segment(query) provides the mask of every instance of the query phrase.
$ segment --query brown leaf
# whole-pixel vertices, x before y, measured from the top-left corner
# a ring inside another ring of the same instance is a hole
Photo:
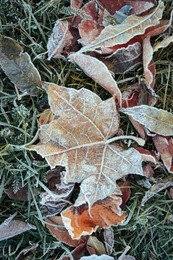
[[[112,138],[118,130],[119,126],[119,116],[116,109],[115,102],[113,97],[104,101],[94,93],[86,89],[77,90],[58,86],[52,84],[46,86],[47,91],[52,112],[60,118],[45,125],[41,125],[39,135],[40,143],[27,147],[30,150],[34,150],[47,160],[47,161],[52,168],[58,165],[66,167],[65,179],[65,183],[81,183],[79,196],[74,206],[78,206],[87,202],[90,208],[97,200],[103,199],[112,194],[120,194],[120,190],[116,183],[117,180],[129,174],[136,174],[143,175],[141,155],[138,151],[133,148],[126,150],[117,144],[112,144],[115,140],[132,138],[137,141],[142,141],[142,145],[144,144],[143,140],[132,136],[119,136]]]
[[[87,242],[87,248],[89,247],[93,249],[94,253],[98,255],[106,254],[106,251],[103,243],[97,239],[98,238],[94,236],[90,236]]]
[[[118,49],[112,54],[103,58],[101,56],[100,59],[108,68],[110,70],[115,73],[120,73],[120,74],[125,72],[134,70],[139,64],[142,60],[142,53],[141,44],[138,42],[137,42],[133,44],[129,44],[127,47],[123,47]]]
[[[103,233],[105,246],[106,248],[107,254],[110,255],[112,254],[114,247],[115,240],[114,231],[112,227],[107,228],[109,229],[105,229]]]
[[[167,170],[171,173],[173,173],[173,138],[156,135],[153,138],[154,143],[157,150],[160,153],[161,157],[161,158]]]
[[[48,51],[48,59],[49,61],[52,57],[56,58],[60,57],[60,55],[62,52],[64,48],[70,41],[73,37],[69,30],[69,24],[67,20],[57,20],[52,33],[48,41],[47,47]]]
[[[38,71],[31,61],[30,57],[27,52],[23,52],[23,49],[16,41],[11,38],[1,35],[0,36],[0,65],[13,84],[15,85],[15,87],[23,92],[26,92],[27,94],[36,95],[38,91],[37,91],[36,87],[41,85],[41,79],[40,75]]]
[[[74,184],[65,184],[63,180],[63,176],[60,176],[60,169],[58,167],[53,170],[48,171],[47,174],[48,183],[47,185],[50,191],[46,192],[42,192],[40,195],[41,199],[40,203],[42,206],[42,213],[44,217],[55,215],[62,211],[62,210],[67,204],[74,187]]]
[[[110,93],[111,93],[113,96],[114,94],[121,105],[121,93],[118,87],[116,82],[113,78],[105,64],[100,61],[97,59],[88,55],[83,54],[79,52],[80,53],[71,54],[69,57],[69,59],[73,62],[74,62],[90,77],[98,83],[105,89]]]
[[[148,129],[152,132],[162,135],[166,136],[170,136],[173,135],[173,114],[165,110],[159,109],[145,105],[140,105],[142,106],[137,106],[119,110],[122,112],[130,116],[135,120],[146,127]]]
[[[52,216],[45,219],[46,223],[47,223],[46,226],[52,234],[55,237],[59,240],[68,245],[72,247],[76,247],[81,244],[86,242],[88,238],[87,237],[83,237],[79,240],[76,240],[72,239],[67,230],[64,226],[64,225],[60,216]]]
[[[137,16],[133,15],[126,18],[123,23],[115,25],[116,26],[109,25],[103,29],[99,36],[93,41],[89,44],[81,49],[81,52],[89,51],[93,51],[99,48],[107,47],[111,47],[117,45],[126,43],[134,37],[138,35],[140,35],[144,34],[147,28],[157,25],[162,17],[162,14],[164,9],[164,5],[162,1],[161,2],[160,0],[158,5],[154,10],[154,11],[150,13],[145,16]]]
[[[10,199],[22,201],[26,201],[30,198],[32,198],[32,196],[30,192],[28,190],[28,185],[24,185],[26,186],[20,188],[16,193],[13,192],[13,188],[14,187],[10,186],[6,189],[5,188],[5,193],[7,193],[7,194]]]
[[[5,240],[20,234],[27,231],[31,229],[36,229],[36,227],[28,223],[22,222],[24,221],[17,220],[13,220],[13,219],[16,215],[16,213],[12,215],[7,219],[0,225],[0,241]]]
[[[75,249],[71,251],[69,255],[60,256],[62,257],[58,260],[69,260],[73,259],[76,260],[80,260],[82,256],[83,257],[85,255],[87,250],[86,249],[86,243],[82,243],[78,245]]]
[[[38,125],[39,126],[43,125],[41,124],[46,124],[50,123],[53,119],[53,115],[50,109],[47,109],[45,110],[41,113],[39,120]]]
[[[107,197],[106,199],[96,202],[91,208],[89,214],[88,208],[86,204],[79,207],[75,207],[73,206],[68,208],[61,213],[62,219],[70,235],[73,239],[80,239],[81,236],[91,234],[99,228],[107,228],[111,226],[112,225],[116,225],[119,223],[123,222],[126,216],[125,212],[121,212],[120,206],[122,201],[120,197],[113,195],[111,197]]]

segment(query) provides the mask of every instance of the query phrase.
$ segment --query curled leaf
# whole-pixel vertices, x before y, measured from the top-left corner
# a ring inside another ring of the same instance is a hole
[[[121,93],[118,87],[116,82],[113,78],[107,67],[106,67],[104,63],[103,63],[97,59],[88,55],[86,55],[81,53],[77,53],[75,54],[71,54],[69,57],[69,59],[73,62],[74,62],[90,77],[97,82],[105,89],[110,93],[113,95],[115,95],[121,105]]]
[[[40,75],[38,71],[31,61],[31,59],[28,53],[24,52],[22,47],[14,40],[11,38],[1,35],[0,36],[0,65],[13,84],[15,85],[17,89],[21,90],[22,92],[26,92],[27,94],[31,94],[36,95],[37,91],[36,87],[41,85],[41,79]]]
[[[126,114],[131,117],[138,122],[143,125],[152,132],[162,135],[166,136],[170,136],[173,135],[173,114],[164,110],[155,108],[156,107],[152,107],[145,105],[140,105],[142,106],[137,106],[119,110],[122,112]]]
[[[59,57],[62,52],[64,48],[70,41],[73,37],[69,30],[69,25],[67,20],[57,20],[57,21],[55,25],[52,33],[49,39],[47,47],[48,49],[48,59],[49,61],[52,57],[56,58]]]
[[[156,135],[156,136],[153,137],[153,140],[156,148],[159,153],[164,164],[167,170],[171,173],[173,173],[173,138]]]
[[[61,213],[62,219],[64,224],[70,235],[73,239],[80,239],[81,236],[91,234],[99,228],[107,228],[111,226],[112,225],[116,225],[119,223],[123,222],[126,216],[126,215],[123,211],[122,213],[120,206],[122,201],[121,198],[114,195],[115,196],[108,197],[105,199],[101,201],[96,202],[91,208],[90,210],[90,214],[89,215],[88,208],[85,204],[79,207],[75,207],[73,206],[68,208]]]
[[[153,49],[154,52],[158,51],[160,48],[165,48],[166,47],[171,43],[173,43],[173,36],[169,36],[165,38],[161,41],[154,44]]]

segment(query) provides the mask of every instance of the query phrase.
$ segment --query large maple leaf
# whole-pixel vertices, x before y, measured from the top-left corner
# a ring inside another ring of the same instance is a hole
[[[95,202],[103,199],[112,194],[122,194],[115,181],[129,174],[136,174],[143,175],[141,154],[135,148],[130,148],[126,150],[118,144],[112,142],[116,140],[129,137],[124,136],[120,137],[119,136],[113,137],[117,132],[119,128],[119,114],[117,111],[114,97],[108,99],[103,102],[99,96],[86,89],[77,90],[63,87],[52,84],[45,84],[45,88],[48,94],[50,107],[53,113],[52,121],[46,124],[40,125],[39,135],[40,143],[27,147],[31,150],[34,150],[47,160],[48,164],[53,168],[58,165],[62,165],[66,168],[65,183],[81,183],[79,196],[74,206],[78,206],[87,202],[90,209]],[[137,140],[136,136],[131,138]]]

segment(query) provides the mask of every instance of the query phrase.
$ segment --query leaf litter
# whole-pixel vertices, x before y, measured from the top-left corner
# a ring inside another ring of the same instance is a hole
[[[48,59],[57,58],[68,60],[75,63],[90,77],[110,93],[112,97],[103,101],[98,95],[84,88],[78,90],[41,81],[39,73],[32,63],[28,54],[24,53],[21,46],[9,37],[1,36],[1,67],[15,86],[20,91],[24,91],[29,95],[36,92],[36,86],[40,86],[47,91],[50,109],[46,109],[41,115],[38,124],[39,130],[32,142],[22,147],[28,150],[35,151],[45,159],[52,170],[48,173],[52,176],[48,181],[46,191],[42,193],[40,202],[47,210],[45,217],[47,227],[57,239],[75,248],[72,254],[76,257],[80,250],[84,256],[86,252],[99,254],[100,249],[103,257],[110,257],[104,253],[112,254],[114,238],[110,241],[105,237],[106,247],[95,237],[91,237],[92,233],[103,228],[110,231],[112,226],[124,223],[127,213],[122,210],[130,196],[130,190],[120,188],[118,180],[126,181],[127,175],[132,174],[145,178],[153,175],[153,169],[158,163],[158,158],[153,154],[157,151],[161,158],[163,165],[168,172],[172,173],[172,154],[173,116],[171,112],[157,108],[157,96],[154,91],[156,70],[153,58],[153,53],[171,44],[173,40],[169,30],[166,37],[152,45],[150,38],[163,33],[171,27],[172,15],[169,21],[162,19],[164,4],[160,0],[157,5],[155,1],[125,1],[129,6],[125,7],[124,1],[112,3],[111,11],[107,4],[99,0],[97,4],[91,1],[82,7],[82,1],[71,1],[71,8],[76,10],[74,17],[61,20],[57,20],[51,36],[48,41]],[[133,86],[125,93],[119,87],[111,70],[115,73],[125,73],[129,66],[135,68],[143,60],[145,91],[141,88],[142,84],[138,84],[137,88]],[[127,114],[142,138],[132,135],[119,135],[121,112]],[[172,181],[161,183],[157,188],[151,187],[152,195],[148,191],[142,201],[142,205],[157,192],[172,186]],[[14,230],[9,229],[11,233],[1,237],[6,239],[35,227],[26,225],[20,231],[16,231],[17,222],[6,219],[8,225],[14,224]],[[153,153],[141,148],[151,136],[153,140]],[[12,199],[24,199],[19,195],[12,195],[9,187],[8,192]],[[78,197],[70,201],[76,186],[78,191]],[[66,167],[62,177],[61,173],[55,171],[60,167]],[[125,145],[124,140],[131,140],[131,148]],[[40,143],[31,144],[38,138]],[[4,43],[10,46],[9,52]],[[22,69],[22,75],[20,75],[18,68]],[[124,256],[130,259],[135,259],[130,256]],[[111,64],[115,63],[116,70]]]

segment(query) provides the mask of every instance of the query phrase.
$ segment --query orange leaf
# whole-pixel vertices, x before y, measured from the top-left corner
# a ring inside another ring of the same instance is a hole
[[[75,247],[82,243],[84,243],[84,241],[87,241],[87,237],[84,237],[79,240],[76,240],[72,239],[67,230],[64,226],[64,225],[60,216],[52,216],[45,219],[47,223],[46,226],[49,230],[57,239],[70,246]]]
[[[89,214],[88,208],[86,204],[79,207],[75,207],[73,206],[68,208],[64,211],[61,214],[63,222],[69,233],[73,239],[80,239],[81,236],[91,234],[99,228],[107,228],[111,226],[112,225],[116,225],[124,221],[126,216],[126,213],[121,211],[120,207],[122,200],[120,197],[113,195],[111,197],[107,197],[107,198],[101,201],[96,202],[91,208],[90,212]]]

